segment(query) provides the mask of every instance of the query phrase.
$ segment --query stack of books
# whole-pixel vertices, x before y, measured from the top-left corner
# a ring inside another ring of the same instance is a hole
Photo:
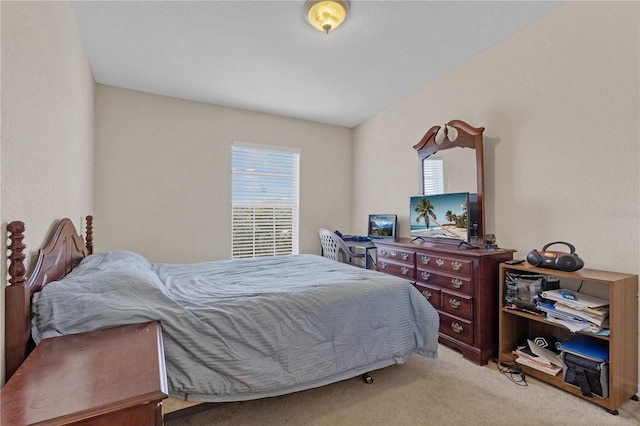
[[[539,301],[536,308],[546,313],[546,319],[553,322],[561,324],[568,328],[573,332],[582,331],[598,333],[609,328],[609,301],[592,296],[563,289],[557,289],[542,292],[541,296],[542,300]]]
[[[559,374],[562,370],[562,362],[560,356],[552,351],[541,347],[531,340],[527,340],[527,344],[519,346],[512,352],[517,356],[515,360],[518,363],[554,376]]]

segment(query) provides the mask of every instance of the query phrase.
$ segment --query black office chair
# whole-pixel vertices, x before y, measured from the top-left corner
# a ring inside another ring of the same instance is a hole
[[[366,253],[356,253],[349,249],[342,238],[340,238],[335,232],[321,227],[318,231],[318,235],[321,243],[323,256],[339,262],[353,264],[353,259],[360,259],[366,263]]]

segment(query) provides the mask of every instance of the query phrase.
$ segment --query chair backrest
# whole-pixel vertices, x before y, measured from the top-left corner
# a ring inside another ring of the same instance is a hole
[[[351,257],[356,255],[348,248],[343,240],[334,232],[324,228],[320,228],[318,231],[318,235],[321,243],[323,256],[344,263],[349,263]]]

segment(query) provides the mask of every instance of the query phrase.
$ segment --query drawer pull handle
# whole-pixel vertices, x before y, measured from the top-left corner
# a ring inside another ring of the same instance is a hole
[[[409,268],[407,267],[402,267],[401,270],[402,275],[407,275],[408,271],[409,273]]]
[[[463,281],[462,281],[459,279],[455,278],[451,280],[451,283],[454,288],[459,289],[463,286]]]
[[[430,257],[426,256],[421,256],[421,258],[422,264],[427,265],[430,263]]]
[[[445,263],[445,261],[441,259],[436,259],[436,264],[440,267],[442,267]]]
[[[409,256],[407,253],[403,253],[402,252],[401,257],[403,260],[407,260]]]
[[[430,276],[430,273],[428,272],[422,271],[421,273],[422,279],[426,281],[429,280]]]
[[[387,250],[383,249],[381,249],[380,252],[381,256],[386,256],[387,254]]]
[[[463,265],[459,262],[455,261],[451,264],[453,270],[457,271],[461,270],[462,266]]]
[[[393,250],[390,252],[391,256],[395,258],[397,254],[395,250]]]
[[[455,299],[451,298],[450,300],[449,298],[449,302],[452,308],[456,309],[460,307],[461,302]]]
[[[383,270],[387,268],[387,264],[383,262],[380,262],[380,270],[381,268]]]
[[[451,326],[452,330],[456,333],[461,333],[464,329],[460,324],[456,323],[452,323]]]
[[[422,290],[422,295],[428,300],[432,297],[432,293],[426,290],[424,290],[423,292]]]

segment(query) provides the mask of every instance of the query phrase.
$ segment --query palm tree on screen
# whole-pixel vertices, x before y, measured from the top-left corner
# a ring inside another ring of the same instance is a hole
[[[453,214],[454,213],[450,210],[447,210],[446,214],[445,212],[445,217],[449,223],[454,223],[456,222],[457,215]]]
[[[424,218],[427,229],[428,228],[431,220],[437,225],[442,228],[442,225],[436,221],[437,217],[433,210],[434,207],[430,201],[426,197],[422,197],[419,203],[414,204],[414,211],[419,214],[416,218],[416,223],[420,223],[420,219]]]

